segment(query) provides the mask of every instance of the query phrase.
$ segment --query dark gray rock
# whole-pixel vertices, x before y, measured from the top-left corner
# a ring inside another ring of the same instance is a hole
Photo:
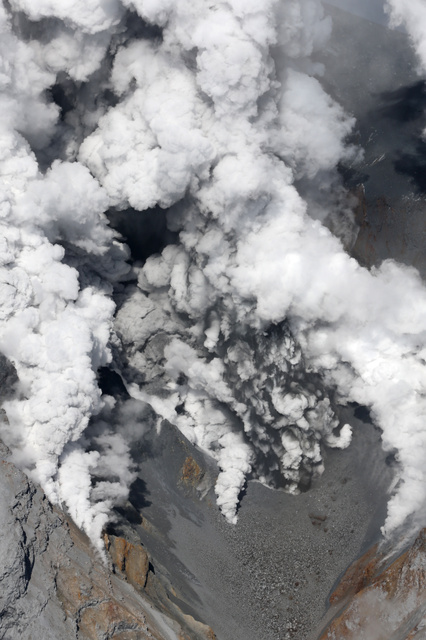
[[[7,448],[1,444],[0,451],[0,519],[2,523],[2,534],[0,538],[0,637],[9,640],[16,638],[36,640],[53,640],[76,637],[72,622],[66,619],[61,604],[55,594],[55,579],[60,556],[66,553],[71,545],[63,520],[54,511],[42,491],[38,488],[19,470],[9,461]],[[55,548],[55,554],[47,553],[48,547]]]
[[[18,378],[16,370],[12,363],[0,352],[0,398],[4,399],[11,396],[13,394],[15,385],[18,380]]]
[[[138,580],[138,562],[122,571],[116,571],[110,562],[102,558],[85,534],[81,532],[67,516],[50,504],[42,490],[11,462],[8,450],[0,440],[0,519],[2,526],[0,540],[0,640],[177,640],[184,637],[190,640],[214,640],[214,635],[208,627],[183,614],[177,606],[168,600],[168,596],[157,576],[150,575],[149,584],[152,596],[145,587],[147,566],[142,581]],[[131,560],[133,545],[125,540],[121,540],[123,548]]]

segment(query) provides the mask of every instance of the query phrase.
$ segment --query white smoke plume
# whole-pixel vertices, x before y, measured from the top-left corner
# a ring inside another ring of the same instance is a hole
[[[215,3],[166,0],[96,0],[58,3],[51,0],[11,0],[0,5],[1,112],[0,175],[2,182],[2,308],[0,350],[14,363],[19,377],[17,396],[4,405],[10,423],[1,430],[17,461],[42,484],[51,500],[64,504],[78,524],[97,540],[113,505],[125,499],[136,470],[131,445],[153,421],[147,405],[218,461],[217,501],[226,517],[235,523],[239,495],[248,477],[295,493],[323,469],[322,446],[347,447],[352,429],[340,423],[332,407],[354,401],[368,406],[383,432],[383,446],[399,452],[400,484],[389,505],[385,532],[391,532],[416,511],[426,521],[425,437],[423,423],[426,384],[425,351],[426,291],[416,271],[389,261],[371,272],[357,265],[331,230],[336,210],[326,210],[324,192],[343,193],[335,166],[360,152],[346,142],[355,122],[325,91],[321,83],[322,68],[309,58],[326,43],[332,27],[319,0],[264,1],[230,0]],[[135,210],[159,217],[159,207],[167,210],[167,227],[177,240],[132,268],[138,282],[125,286],[128,254],[109,226],[105,212]],[[100,393],[95,372],[112,361],[111,348],[133,400],[123,405]],[[340,194],[329,201],[343,202]]]
[[[419,57],[422,67],[426,70],[426,4],[421,0],[386,0],[385,7],[390,16],[390,23],[392,27],[404,26],[407,30],[412,40]]]
[[[5,8],[0,6],[2,90],[0,101],[1,123],[0,137],[1,225],[1,302],[0,350],[14,363],[19,379],[16,398],[4,404],[9,423],[3,426],[2,438],[12,447],[17,462],[41,483],[52,502],[65,502],[78,524],[86,524],[73,509],[70,499],[76,492],[76,487],[69,488],[58,473],[61,458],[68,444],[78,440],[89,423],[90,416],[99,412],[103,405],[95,371],[110,361],[109,343],[114,311],[110,286],[93,277],[91,285],[81,286],[77,269],[67,264],[66,255],[78,254],[95,256],[99,262],[98,270],[102,274],[102,259],[110,276],[114,274],[113,261],[124,262],[113,233],[107,226],[104,212],[109,205],[109,197],[83,165],[56,160],[43,175],[28,142],[38,149],[46,147],[55,134],[59,110],[46,96],[46,90],[55,83],[55,76],[47,66],[36,61],[31,46],[15,34]],[[89,532],[99,535],[101,529],[93,531],[87,526]],[[123,272],[120,264],[115,271]]]

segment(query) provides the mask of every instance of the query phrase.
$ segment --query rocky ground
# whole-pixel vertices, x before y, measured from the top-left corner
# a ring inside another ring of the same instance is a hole
[[[185,640],[213,640],[215,636],[211,630],[185,614],[169,600],[167,592],[154,574],[155,569],[143,546],[112,536],[105,536],[107,552],[104,561],[85,535],[58,509],[52,507],[41,490],[10,462],[8,449],[0,442],[0,519],[2,523],[2,534],[0,538],[0,638],[7,640],[107,640]]]
[[[219,640],[304,640],[318,637],[318,622],[327,610],[327,598],[339,574],[377,538],[384,519],[387,490],[392,478],[392,461],[380,449],[379,434],[369,422],[363,411],[351,409],[342,417],[355,425],[354,444],[346,451],[327,451],[326,472],[307,492],[297,496],[270,490],[256,482],[249,482],[242,500],[237,526],[228,525],[217,509],[212,488],[217,471],[214,463],[192,448],[172,426],[164,426],[160,434],[145,443],[141,455],[140,479],[135,483],[127,509],[121,512],[121,521],[111,526],[116,535],[128,538],[134,535],[155,558],[156,566],[174,588],[174,600],[183,610],[213,628]]]
[[[334,618],[319,640],[420,640],[426,638],[426,530],[422,530],[412,546],[392,562],[376,548],[371,549],[348,569],[338,587],[331,596],[332,607],[330,612]]]
[[[342,420],[355,426],[354,444],[345,452],[327,451],[326,473],[307,492],[297,496],[270,490],[256,482],[249,482],[242,500],[237,526],[229,525],[217,509],[213,488],[217,473],[216,463],[193,448],[175,428],[166,423],[159,434],[151,430],[139,446],[140,471],[126,507],[120,508],[104,536],[106,559],[102,559],[85,536],[62,511],[52,507],[41,490],[11,463],[9,449],[0,444],[0,503],[2,527],[0,542],[1,591],[0,638],[31,640],[104,640],[108,639],[207,640],[304,640],[317,637],[318,622],[326,611],[328,595],[338,575],[375,540],[385,515],[386,493],[392,478],[392,460],[380,450],[378,431],[369,423],[367,411],[357,408],[342,410]],[[4,359],[1,369],[5,389],[11,389],[15,380],[13,369]]]
[[[321,628],[318,622],[327,612],[327,598],[339,573],[344,577],[331,594],[330,624],[320,640],[411,640],[424,637],[426,549],[424,531],[411,549],[392,562],[372,544],[383,520],[386,491],[392,476],[392,462],[379,450],[377,431],[367,422],[365,413],[359,409],[351,418],[357,429],[354,446],[346,452],[329,452],[326,473],[309,492],[296,497],[267,489],[258,483],[250,483],[243,498],[237,526],[228,525],[218,511],[211,491],[216,472],[215,464],[196,451],[173,428],[165,429],[142,453],[141,477],[135,484],[127,506],[117,513],[117,520],[104,535],[106,562],[97,553],[85,535],[58,509],[52,507],[41,490],[10,462],[8,449],[0,444],[1,507],[2,533],[0,540],[0,639],[141,640],[152,638],[159,640],[288,640],[317,639]],[[350,560],[363,552],[360,559],[343,574]]]
[[[237,526],[228,525],[216,508],[212,488],[216,472],[215,464],[193,450],[174,428],[166,429],[142,453],[141,478],[135,483],[128,506],[117,514],[118,520],[105,534],[106,564],[83,533],[59,510],[51,506],[41,490],[10,462],[8,450],[1,444],[0,455],[2,535],[0,539],[1,593],[0,637],[7,640],[108,639],[199,639],[240,640],[306,639],[326,609],[326,599],[336,577],[369,541],[383,518],[383,499],[391,473],[383,455],[376,459],[378,435],[371,426],[358,421],[364,437],[356,439],[355,447],[339,456],[330,451],[327,472],[311,491],[298,497],[268,490],[258,483],[248,483]]]

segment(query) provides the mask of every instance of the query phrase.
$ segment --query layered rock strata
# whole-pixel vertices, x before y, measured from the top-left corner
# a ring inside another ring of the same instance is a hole
[[[413,545],[395,560],[389,564],[375,547],[367,552],[364,556],[350,567],[330,599],[336,617],[322,634],[319,640],[420,640],[426,638],[426,529],[422,529]]]

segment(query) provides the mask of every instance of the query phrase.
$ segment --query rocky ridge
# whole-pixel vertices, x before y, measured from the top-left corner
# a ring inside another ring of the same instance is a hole
[[[337,588],[330,597],[331,612],[335,617],[321,636],[320,640],[420,640],[426,638],[426,529],[423,529],[411,547],[391,562],[375,546],[371,549],[348,569]]]
[[[86,537],[65,514],[50,504],[42,490],[27,478],[9,459],[10,453],[4,444],[0,442],[0,518],[2,522],[2,534],[0,541],[0,638],[6,640],[104,640],[212,640],[216,637],[211,629],[182,613],[177,605],[169,600],[167,589],[162,585],[158,575],[154,575],[148,554],[142,546],[112,535],[105,535],[107,561],[103,560]]]

